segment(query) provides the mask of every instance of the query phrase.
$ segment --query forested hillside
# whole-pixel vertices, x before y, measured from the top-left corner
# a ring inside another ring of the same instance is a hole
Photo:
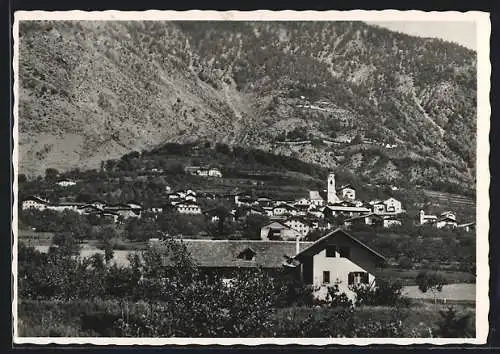
[[[412,37],[358,22],[93,22],[27,21],[20,24],[19,100],[20,172],[32,175],[42,174],[48,166],[62,170],[78,167],[98,167],[101,161],[168,142],[186,142],[200,139],[255,148],[295,157],[327,167],[349,169],[379,183],[422,185],[436,189],[446,188],[458,192],[474,189],[475,175],[476,89],[476,54],[460,46],[442,41]]]

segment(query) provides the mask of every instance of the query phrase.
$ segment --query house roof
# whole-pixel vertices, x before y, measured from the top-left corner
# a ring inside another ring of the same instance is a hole
[[[79,202],[59,202],[61,203],[57,203],[54,205],[63,206],[71,206],[82,207],[88,205],[87,203]]]
[[[321,248],[322,243],[328,239],[336,236],[340,234],[343,234],[362,247],[366,249],[375,256],[380,259],[384,261],[387,259],[385,257],[357,239],[345,231],[339,228],[337,228],[319,239],[311,245],[305,249],[300,252],[294,257],[298,259],[303,256],[317,253],[318,248]]]
[[[50,203],[49,202],[39,197],[34,196],[30,196],[25,198],[24,197],[23,202],[26,201],[32,200],[40,203],[46,204]]]
[[[176,207],[184,205],[189,205],[198,206],[197,202],[190,200],[185,200],[187,201],[183,201],[177,204],[176,203]]]
[[[382,220],[383,219],[385,219],[380,215],[372,213],[369,214],[361,215],[352,217],[348,219],[344,220],[345,222],[350,221],[352,221],[365,218],[368,217],[375,217]]]
[[[298,210],[308,210],[310,206],[309,205],[295,204],[294,203],[293,207]]]
[[[456,220],[454,218],[446,217],[442,217],[443,218],[439,218],[437,221],[437,222],[444,221],[449,221],[455,223],[456,223]]]
[[[278,221],[275,221],[263,226],[262,228],[280,229],[290,229],[290,227],[283,223]]]
[[[294,216],[287,218],[288,219],[284,222],[293,221],[297,221],[301,222],[305,225],[311,225],[312,223],[311,221],[306,219],[305,217],[297,216]]]
[[[340,191],[344,189],[349,188],[354,190],[355,188],[350,184],[345,184],[347,185],[343,185],[337,188],[337,189],[335,190]]]
[[[348,211],[357,212],[370,212],[371,210],[367,208],[361,207],[347,206],[343,206],[329,205],[324,208],[323,211],[327,208],[333,211],[345,211],[350,212]]]
[[[199,267],[222,268],[251,268],[255,267],[272,268],[281,268],[288,257],[293,257],[296,252],[296,241],[283,241],[219,240],[209,240],[197,239],[195,240],[182,240],[193,260]],[[251,249],[255,254],[254,259],[250,261],[239,259],[238,256],[247,249]],[[299,242],[299,249],[303,250],[312,244],[312,242]],[[169,256],[164,255],[164,265],[171,265]]]

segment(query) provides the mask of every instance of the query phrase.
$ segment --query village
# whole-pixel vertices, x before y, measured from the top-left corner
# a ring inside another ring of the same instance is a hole
[[[255,196],[250,192],[243,192],[221,196],[208,192],[195,191],[191,189],[174,191],[169,186],[165,187],[165,203],[145,208],[137,201],[115,205],[108,205],[102,201],[82,202],[67,202],[53,203],[37,196],[26,197],[22,202],[22,210],[32,209],[61,211],[68,210],[85,215],[93,215],[116,223],[131,218],[141,218],[144,214],[157,215],[169,209],[185,215],[204,215],[212,222],[216,222],[222,217],[218,208],[203,210],[198,201],[202,199],[216,200],[221,199],[228,201],[232,208],[226,217],[234,219],[246,215],[266,215],[272,222],[261,228],[261,240],[288,240],[303,239],[313,230],[325,231],[335,227],[349,228],[354,225],[365,225],[389,228],[402,223],[402,218],[406,213],[401,201],[393,197],[383,200],[362,201],[356,198],[356,189],[349,184],[336,187],[335,174],[330,172],[327,180],[326,199],[323,191],[309,191],[309,198],[302,198],[294,200],[273,200],[265,196]],[[459,223],[453,211],[444,211],[439,215],[427,214],[421,209],[416,226],[427,224],[439,228],[457,228],[469,231],[474,227],[475,222]],[[187,167],[186,171],[195,175],[214,178],[222,178],[220,170],[216,168]],[[64,187],[73,185],[77,182],[65,179],[56,183]],[[334,224],[331,219],[341,220],[341,224]]]
[[[330,285],[337,284],[344,293],[353,298],[355,294],[350,290],[354,284],[373,284],[380,262],[386,262],[385,257],[352,236],[349,230],[357,226],[388,229],[400,226],[407,215],[401,201],[393,197],[383,200],[362,201],[357,198],[356,189],[350,184],[337,187],[335,173],[331,172],[327,178],[325,191],[309,190],[309,196],[292,200],[274,200],[265,196],[257,196],[251,191],[225,195],[218,195],[204,191],[196,191],[191,189],[172,191],[169,186],[165,186],[164,204],[144,208],[138,201],[110,206],[102,201],[53,203],[36,196],[25,198],[22,202],[22,210],[49,210],[60,212],[67,210],[83,215],[91,216],[118,225],[132,219],[165,217],[163,213],[169,211],[188,217],[202,217],[212,224],[255,216],[265,217],[270,221],[260,227],[260,239],[233,239],[229,236],[224,239],[199,238],[195,235],[169,235],[182,239],[199,266],[205,269],[223,269],[226,279],[231,279],[237,269],[252,267],[263,267],[274,273],[277,269],[299,267],[302,279],[307,283],[318,285],[316,296],[324,298]],[[427,214],[422,209],[414,226],[430,225],[438,229],[461,229],[467,232],[474,228],[474,223],[458,223],[454,211],[444,211],[439,215]],[[185,173],[206,178],[223,178],[220,169],[188,166]],[[223,205],[231,205],[231,209],[215,208],[203,209],[200,204],[202,199],[216,201]],[[115,251],[115,262],[128,265],[128,251]],[[73,186],[75,182],[67,178],[56,182],[61,188]],[[148,245],[161,245],[162,239],[151,237]],[[101,250],[87,249],[88,257]]]

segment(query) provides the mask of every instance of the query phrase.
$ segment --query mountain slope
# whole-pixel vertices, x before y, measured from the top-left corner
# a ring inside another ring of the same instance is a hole
[[[465,188],[475,183],[476,86],[476,53],[457,45],[437,40],[415,38],[358,22],[84,22],[26,21],[20,25],[20,171],[29,174],[40,174],[47,168],[98,167],[101,160],[118,157],[131,150],[141,150],[167,141],[180,142],[205,139],[237,145],[246,145],[296,157],[332,168],[347,168],[381,182],[450,184]],[[329,141],[351,139],[357,135],[371,140],[369,144],[357,145]],[[303,145],[293,145],[288,140],[307,140]],[[398,145],[389,151],[381,143]]]

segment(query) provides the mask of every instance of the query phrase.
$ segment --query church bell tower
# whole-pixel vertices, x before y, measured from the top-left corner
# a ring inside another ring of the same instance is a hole
[[[330,172],[328,176],[327,183],[327,201],[330,205],[339,201],[339,199],[336,194],[335,175],[333,172]]]

